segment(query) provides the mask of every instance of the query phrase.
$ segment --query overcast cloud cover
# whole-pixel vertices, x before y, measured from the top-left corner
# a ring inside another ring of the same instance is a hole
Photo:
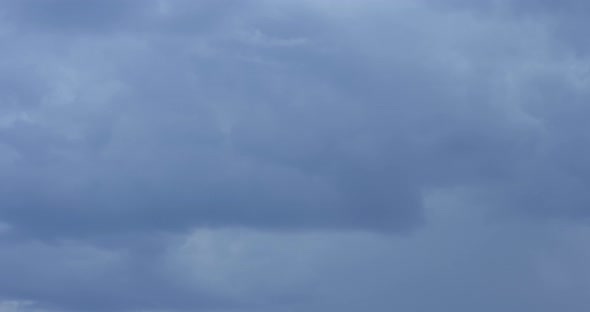
[[[590,312],[590,46],[590,2],[583,0],[431,0],[0,0],[0,312],[123,311],[218,311],[222,312],[371,311]]]

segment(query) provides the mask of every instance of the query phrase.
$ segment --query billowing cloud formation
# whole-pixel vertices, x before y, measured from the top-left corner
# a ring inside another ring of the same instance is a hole
[[[573,25],[585,24],[585,4],[573,0],[558,4],[508,1],[324,1],[88,1],[3,1],[0,40],[3,44],[0,80],[0,258],[2,310],[110,311],[117,310],[342,311],[397,309],[427,312],[442,307],[457,311],[587,310],[588,273],[582,253],[582,237],[589,212],[586,117],[589,94],[587,41]],[[564,257],[551,256],[551,250],[562,248]]]

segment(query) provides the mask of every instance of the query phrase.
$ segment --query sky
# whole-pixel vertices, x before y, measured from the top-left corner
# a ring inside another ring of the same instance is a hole
[[[0,312],[346,312],[369,311],[590,312],[590,307],[590,96],[590,2],[583,0],[93,0],[0,0]]]

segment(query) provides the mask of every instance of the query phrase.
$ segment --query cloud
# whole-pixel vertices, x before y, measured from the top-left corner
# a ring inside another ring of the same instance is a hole
[[[0,37],[4,45],[0,67],[0,214],[1,260],[0,309],[36,308],[54,310],[163,310],[226,309],[231,311],[356,310],[367,307],[425,311],[442,306],[454,310],[556,310],[567,301],[571,311],[583,311],[587,305],[580,290],[588,288],[565,263],[571,261],[583,273],[580,236],[567,234],[584,228],[588,214],[587,133],[588,64],[585,39],[568,29],[583,20],[579,2],[565,1],[555,13],[549,2],[431,2],[287,1],[99,1],[83,5],[73,1],[4,1]],[[572,244],[563,258],[547,256],[553,234]]]
[[[395,144],[407,145],[402,134],[388,133],[388,121],[383,118],[374,125],[369,125],[376,110],[339,95],[340,83],[349,84],[355,81],[332,82],[331,71],[318,72],[318,88],[306,82],[313,77],[292,67],[290,59],[281,60],[281,48],[306,55],[310,63],[327,61],[312,46],[285,47],[244,41],[241,29],[236,35],[230,32],[223,38],[204,38],[194,51],[189,37],[162,39],[157,35],[139,42],[131,34],[119,39],[82,39],[82,43],[63,40],[66,58],[51,50],[42,62],[55,82],[33,110],[17,112],[30,117],[3,130],[6,144],[22,157],[10,167],[19,180],[10,182],[7,204],[3,210],[4,217],[24,231],[38,236],[69,235],[116,230],[170,229],[181,230],[197,225],[247,225],[269,227],[345,227],[390,230],[409,228],[419,219],[419,189],[401,167],[406,155],[395,155]],[[198,49],[203,45],[219,52],[213,56],[200,56]],[[339,60],[330,66],[337,70],[362,70],[355,64],[349,69]],[[261,54],[266,66],[251,58],[247,53]],[[52,222],[35,216],[49,211],[54,217]],[[377,95],[374,104],[380,111],[384,95]],[[304,92],[316,92],[317,99],[309,98]],[[234,54],[236,44],[245,54]],[[373,169],[367,164],[373,159],[378,162]],[[391,163],[382,168],[387,157],[392,157]],[[269,36],[265,42],[282,42]],[[359,73],[372,80],[373,73]],[[26,46],[39,44],[28,41],[20,44]],[[272,83],[275,78],[284,80],[281,84]],[[31,167],[33,160],[40,168]]]
[[[131,254],[123,250],[107,249],[74,243],[48,244],[37,242],[2,242],[3,255],[0,265],[3,280],[0,284],[1,298],[24,303],[21,308],[36,308],[42,311],[125,311],[148,308],[153,309],[168,309],[183,310],[187,309],[232,306],[231,300],[219,297],[205,289],[188,288],[174,280],[175,275],[167,275],[158,264],[158,257],[139,258],[147,253],[135,251]]]
[[[588,303],[585,298],[588,254],[584,250],[587,228],[580,226],[546,225],[533,222],[490,220],[487,209],[474,205],[468,190],[448,189],[429,194],[426,200],[426,214],[431,223],[409,237],[393,236],[359,231],[337,232],[273,232],[242,228],[222,229],[200,228],[186,236],[166,241],[163,245],[129,253],[126,249],[104,249],[73,244],[50,245],[29,243],[11,247],[4,245],[5,256],[2,261],[3,275],[14,281],[13,274],[18,276],[22,282],[1,284],[4,293],[19,294],[21,299],[47,300],[64,308],[74,310],[132,310],[141,308],[175,310],[267,311],[324,310],[356,311],[363,307],[375,308],[388,307],[405,310],[428,311],[441,306],[463,310],[479,308],[483,311],[519,311],[526,310],[551,311],[566,307],[571,311],[585,311]],[[45,258],[54,270],[48,270],[33,259]],[[43,277],[35,288],[26,281]],[[20,272],[26,272],[36,277],[23,276]],[[56,282],[63,287],[54,288]]]

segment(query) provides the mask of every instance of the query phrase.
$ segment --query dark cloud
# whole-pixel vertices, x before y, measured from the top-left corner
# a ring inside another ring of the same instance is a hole
[[[174,275],[167,273],[158,263],[160,256],[147,257],[145,252],[130,253],[85,246],[74,243],[68,243],[57,245],[49,245],[36,242],[25,243],[2,243],[2,258],[0,262],[0,269],[3,279],[0,283],[0,298],[33,302],[38,308],[64,311],[126,311],[146,308],[184,310],[227,307],[234,305],[229,298],[223,298],[205,290],[194,287],[190,289],[174,280]]]
[[[78,1],[68,0],[51,0],[45,1],[27,0],[23,1],[8,0],[3,3],[5,13],[4,18],[24,34],[49,34],[57,36],[80,36],[111,35],[119,33],[133,33],[137,34],[146,33],[156,34],[161,33],[193,33],[214,32],[216,27],[223,25],[222,20],[230,20],[235,17],[235,9],[240,8],[244,9],[251,6],[240,1],[230,0],[213,1],[209,0],[189,1],[184,0],[172,2],[164,0],[116,0],[94,1],[82,3]]]
[[[387,98],[393,95],[383,89],[378,73],[360,68],[359,64],[349,64],[347,58],[330,60],[331,54],[323,56],[313,47],[288,47],[289,39],[267,38],[256,30],[245,29],[230,41],[279,65],[259,64],[248,55],[238,55],[221,45],[219,55],[213,58],[188,55],[186,41],[148,41],[149,48],[135,51],[134,59],[121,63],[113,59],[113,74],[122,86],[122,94],[110,102],[85,105],[101,105],[98,121],[71,125],[75,138],[67,138],[61,125],[42,125],[24,121],[28,131],[19,130],[15,125],[6,130],[7,142],[23,156],[13,169],[20,180],[10,183],[7,205],[3,210],[4,218],[26,232],[43,237],[89,233],[162,229],[181,230],[198,225],[238,225],[297,228],[373,228],[386,231],[409,228],[419,220],[419,187],[405,167],[414,151],[406,152],[409,142],[402,131],[412,130],[393,125],[404,116],[393,116],[397,112],[408,115],[403,106],[388,103]],[[292,68],[291,61],[281,59],[281,47],[303,52],[302,69]],[[82,93],[59,110],[68,115],[89,99]],[[397,91],[411,93],[401,96],[425,106],[428,99],[400,86]],[[324,63],[328,69],[309,75],[305,64]],[[368,89],[375,89],[374,95],[363,102],[357,97]],[[41,157],[46,161],[33,168],[27,157]],[[342,84],[350,85],[350,96],[338,94]],[[95,114],[88,115],[82,107],[80,118],[96,118]],[[38,134],[49,135],[53,132],[53,138],[39,138]],[[391,77],[394,86],[403,77]],[[398,133],[391,132],[391,124],[400,129]],[[51,219],[34,217],[50,213]],[[365,81],[359,81],[351,75],[360,75]],[[85,92],[81,90],[67,90],[62,92]],[[309,83],[316,79],[318,87]],[[316,92],[313,98],[306,92]]]
[[[374,309],[391,305],[386,285],[361,278],[383,273],[392,279],[406,267],[417,273],[406,276],[409,289],[398,307],[412,310],[407,298],[418,298],[422,288],[441,306],[470,310],[499,298],[507,303],[490,306],[506,311],[544,307],[531,298],[545,290],[533,286],[530,291],[497,291],[503,283],[495,274],[512,281],[510,265],[523,269],[542,258],[535,253],[547,249],[546,237],[534,248],[506,259],[502,256],[535,241],[534,234],[512,243],[510,235],[519,236],[514,227],[504,236],[493,232],[506,229],[504,224],[478,231],[486,223],[455,206],[465,205],[489,215],[521,216],[503,219],[540,234],[554,233],[543,225],[564,220],[562,228],[579,227],[589,215],[587,133],[588,72],[586,44],[576,25],[584,24],[585,6],[582,2],[448,1],[428,2],[292,1],[89,1],[54,1],[3,1],[0,70],[0,230],[3,256],[0,261],[0,298],[31,301],[43,308],[61,310],[205,310],[209,308],[236,310],[351,309],[370,298]],[[400,232],[418,247],[399,248],[408,257],[389,268],[386,261],[395,261]],[[325,247],[350,240],[369,257]],[[315,279],[325,256],[342,267]],[[540,273],[534,270],[522,273],[522,288],[534,283]],[[364,292],[354,283],[328,290],[349,276],[369,290]],[[438,247],[450,272],[435,263],[437,255],[426,251]],[[576,296],[571,311],[581,311],[585,303]],[[474,237],[468,250],[458,246],[464,237]],[[478,276],[475,272],[492,260],[499,262]],[[386,258],[373,272],[370,257]],[[414,305],[416,311],[432,310],[431,304]],[[465,281],[446,282],[456,271]],[[468,292],[470,299],[461,307],[460,293]],[[433,221],[441,210],[452,217]],[[304,247],[316,240],[323,242],[316,249]],[[476,245],[491,243],[493,252]],[[430,260],[411,266],[420,256]],[[394,286],[403,295],[404,283]],[[568,296],[555,295],[559,304]]]
[[[451,8],[452,10],[459,9],[475,12],[479,17],[486,17],[514,18],[526,21],[537,21],[543,24],[552,35],[561,42],[572,48],[571,52],[575,53],[579,56],[587,55],[590,51],[590,42],[583,32],[586,23],[588,12],[590,12],[590,4],[586,1],[579,0],[553,1],[547,1],[543,0],[535,1],[515,1],[511,0],[491,1],[476,1],[452,0],[436,2],[435,4],[444,7]]]
[[[76,32],[93,33],[97,31],[112,30],[122,27],[129,27],[128,22],[138,15],[140,15],[142,10],[149,6],[154,1],[138,1],[132,0],[92,2],[84,3],[68,0],[54,0],[44,1],[26,0],[24,1],[5,1],[3,6],[6,10],[8,19],[16,22],[19,27],[28,28],[32,31],[37,31]]]

